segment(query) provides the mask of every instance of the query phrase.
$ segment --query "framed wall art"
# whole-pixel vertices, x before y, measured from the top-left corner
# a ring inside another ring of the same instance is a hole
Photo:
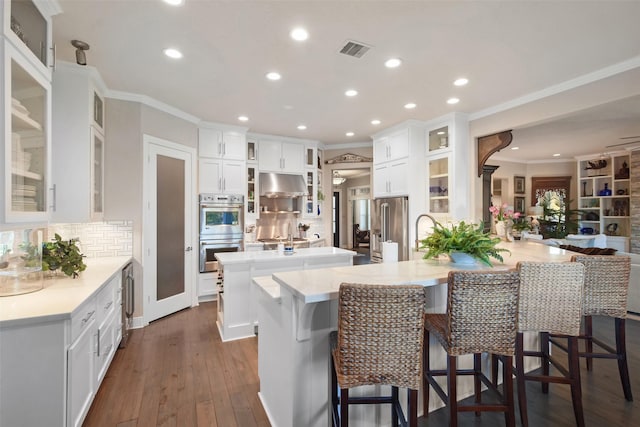
[[[519,194],[524,194],[525,192],[525,177],[521,176],[514,176],[514,193]]]
[[[525,210],[525,197],[523,196],[521,197],[518,196],[514,197],[514,211],[520,213],[524,215],[526,213]]]

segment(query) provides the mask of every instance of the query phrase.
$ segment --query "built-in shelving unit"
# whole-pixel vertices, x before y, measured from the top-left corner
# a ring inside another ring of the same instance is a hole
[[[629,167],[630,157],[627,151],[603,156],[578,158],[579,194],[579,202],[578,207],[582,212],[579,224],[581,234],[607,234],[607,247],[613,247],[619,250],[628,251],[628,242],[631,231],[630,216],[630,180]]]

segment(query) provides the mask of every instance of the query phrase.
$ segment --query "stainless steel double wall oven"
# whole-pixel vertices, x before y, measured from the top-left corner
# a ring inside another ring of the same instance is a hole
[[[218,252],[234,252],[243,250],[244,214],[244,195],[212,194],[200,194],[199,200],[200,248],[200,273],[218,271],[215,255]]]

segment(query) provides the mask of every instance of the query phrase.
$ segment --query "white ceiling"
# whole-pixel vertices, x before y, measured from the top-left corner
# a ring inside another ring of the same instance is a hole
[[[253,132],[299,137],[335,144],[370,141],[370,134],[408,119],[429,120],[453,111],[473,114],[621,62],[640,55],[640,1],[554,1],[542,2],[442,1],[221,1],[187,0],[181,7],[172,7],[159,0],[59,0],[63,13],[53,18],[58,59],[75,62],[71,39],[81,39],[92,46],[87,53],[88,64],[97,68],[109,89],[149,96],[206,121],[247,126]],[[640,97],[636,96],[557,120],[515,129],[513,145],[521,146],[519,151],[503,150],[500,156],[533,161],[559,151],[580,153],[600,151],[604,141],[614,143],[621,137],[640,135]],[[373,46],[360,60],[337,53],[348,39]],[[311,35],[305,43],[295,42],[288,35],[295,26],[305,26]],[[168,46],[179,48],[185,57],[177,61],[166,58],[161,51]],[[402,57],[403,66],[387,70],[382,63],[390,57]],[[284,77],[276,83],[265,79],[266,72],[277,69]],[[453,80],[464,75],[471,81],[465,88],[453,87]],[[358,89],[360,95],[348,99],[343,93],[350,88]],[[445,103],[452,95],[462,100],[455,107]],[[408,101],[418,104],[414,111],[402,108]],[[251,118],[246,124],[237,121],[239,114]],[[376,127],[369,122],[376,118],[383,122]],[[308,125],[305,131],[296,130],[298,124]],[[354,137],[345,137],[347,131],[354,131]],[[638,94],[639,81],[631,93]]]

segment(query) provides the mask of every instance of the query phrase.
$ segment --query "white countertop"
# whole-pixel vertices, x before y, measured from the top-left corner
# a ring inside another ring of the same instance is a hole
[[[490,269],[483,264],[478,264],[468,267],[457,266],[448,260],[433,260],[413,259],[415,260],[392,263],[384,263],[322,269],[321,273],[317,270],[309,270],[274,273],[272,277],[277,283],[286,288],[305,303],[319,302],[337,298],[340,283],[397,284],[419,284],[425,286],[431,286],[446,283],[448,272],[455,269],[475,270]],[[493,270],[502,270],[514,268],[519,261],[547,261],[554,262],[569,261],[574,253],[556,247],[552,247],[529,242],[511,242],[500,245],[511,250],[511,254],[503,253],[504,263],[492,260],[494,265]]]
[[[313,248],[296,248],[292,255],[279,254],[277,250],[263,251],[226,252],[215,253],[216,258],[222,265],[239,264],[250,262],[269,262],[275,259],[298,259],[324,257],[340,255],[347,256],[355,256],[357,252],[333,247],[315,247]]]
[[[85,258],[86,270],[80,273],[79,278],[73,279],[64,275],[43,279],[44,289],[35,292],[14,296],[0,297],[0,327],[70,318],[72,314],[84,302],[93,295],[105,283],[116,274],[121,274],[121,270],[127,263],[131,261],[131,257],[107,257],[103,258]]]

